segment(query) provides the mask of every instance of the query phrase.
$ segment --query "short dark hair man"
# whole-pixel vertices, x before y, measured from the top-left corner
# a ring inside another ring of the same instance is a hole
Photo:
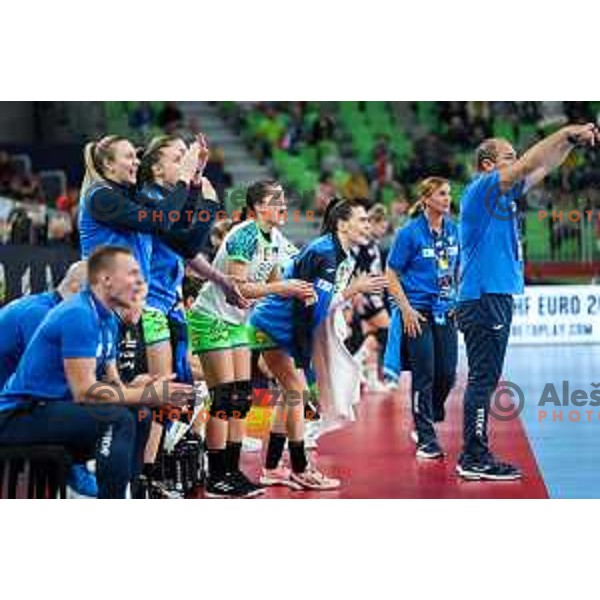
[[[193,387],[180,384],[171,384],[166,388],[166,380],[156,380],[153,394],[146,388],[127,387],[120,382],[115,363],[117,336],[117,326],[113,310],[132,306],[143,282],[138,264],[128,248],[108,246],[98,248],[88,259],[89,290],[78,293],[55,308],[38,328],[17,369],[0,395],[0,445],[56,444],[63,445],[74,454],[95,455],[97,466],[98,498],[123,498],[135,468],[134,460],[140,453],[136,450],[147,441],[136,435],[136,418],[128,408],[168,401],[169,394],[177,393],[182,400],[193,394]]]

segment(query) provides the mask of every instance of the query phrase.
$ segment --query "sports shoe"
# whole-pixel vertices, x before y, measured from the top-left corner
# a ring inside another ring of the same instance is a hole
[[[474,481],[482,480],[499,481],[510,481],[520,479],[522,475],[521,471],[516,467],[512,465],[498,461],[491,455],[484,459],[477,461],[462,457],[459,461],[456,468],[458,475],[464,479]]]
[[[96,476],[88,471],[85,464],[78,464],[78,463],[71,466],[67,479],[67,484],[71,489],[75,496],[79,496],[91,498],[96,498],[98,495],[98,490]]]
[[[241,471],[233,471],[225,474],[222,478],[218,479],[208,478],[205,490],[205,497],[217,499],[220,498],[224,499],[229,498],[252,498],[265,492],[262,487],[252,483]]]
[[[237,470],[227,474],[234,482],[238,484],[242,494],[238,497],[249,498],[255,497],[265,493],[265,489],[262,485],[258,485],[253,482],[240,470]]]
[[[295,490],[301,490],[303,487],[291,480],[291,470],[281,465],[274,469],[269,469],[263,468],[260,479],[260,483],[265,486],[286,486]]]
[[[412,441],[416,444],[420,443],[419,442],[418,434],[416,430],[412,430],[410,434],[410,437]]]
[[[242,497],[240,494],[240,485],[235,483],[227,474],[221,478],[217,479],[217,478],[208,477],[205,488],[204,495],[207,498],[219,499],[238,498]]]
[[[418,458],[432,460],[438,459],[444,457],[444,453],[438,442],[435,439],[425,444],[421,444],[417,445],[416,456]]]
[[[341,483],[339,480],[327,477],[314,467],[309,467],[302,473],[290,472],[290,479],[304,489],[326,491],[336,489],[340,487]]]

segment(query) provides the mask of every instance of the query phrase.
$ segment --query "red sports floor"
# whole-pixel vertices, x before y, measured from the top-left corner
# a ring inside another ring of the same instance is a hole
[[[491,420],[491,447],[502,459],[515,463],[523,470],[524,478],[517,482],[469,482],[458,479],[454,471],[461,444],[462,420],[461,404],[463,388],[457,387],[448,400],[447,420],[438,427],[439,439],[447,454],[444,461],[419,461],[414,457],[415,448],[410,436],[412,422],[407,395],[402,390],[392,394],[369,394],[364,396],[359,406],[359,417],[356,422],[321,437],[316,458],[319,468],[328,475],[342,480],[342,488],[331,492],[298,492],[282,488],[269,488],[264,498],[512,498],[547,498],[548,494],[520,420],[503,421]],[[262,455],[258,453],[244,453],[242,466],[248,475],[258,478]]]

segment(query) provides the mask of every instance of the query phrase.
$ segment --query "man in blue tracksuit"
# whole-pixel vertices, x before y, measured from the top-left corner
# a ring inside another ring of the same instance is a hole
[[[10,376],[14,373],[21,358],[29,342],[40,324],[49,312],[63,300],[80,291],[86,279],[86,263],[82,261],[70,266],[64,278],[54,291],[25,296],[15,300],[0,310],[0,385],[0,390],[3,388]]]
[[[509,480],[521,478],[521,472],[517,467],[497,460],[490,451],[488,441],[488,418],[491,398],[501,375],[509,337],[513,307],[513,295],[523,293],[523,260],[517,225],[517,200],[529,189],[562,163],[576,146],[594,146],[600,139],[596,125],[588,124],[564,127],[536,144],[519,159],[510,143],[502,139],[490,139],[483,142],[476,151],[477,173],[465,189],[462,197],[459,229],[462,254],[459,287],[459,325],[464,335],[469,368],[469,377],[464,402],[464,447],[457,466],[457,473],[463,478],[473,480]]]
[[[25,296],[12,302],[0,310],[0,391],[12,374],[16,371],[18,364],[35,332],[50,311],[60,303],[80,291],[86,281],[87,273],[87,265],[83,260],[70,266],[64,278],[57,287],[55,291]],[[95,476],[87,470],[84,464],[76,463],[70,469],[67,483],[77,493],[84,496],[93,497],[97,495],[97,488]]]
[[[124,498],[128,482],[139,467],[135,462],[147,440],[137,433],[143,430],[130,409],[163,403],[175,392],[183,402],[193,394],[192,386],[156,382],[152,389],[125,386],[120,381],[116,368],[117,324],[113,309],[132,307],[142,284],[139,266],[128,248],[106,246],[92,253],[88,261],[89,289],[74,295],[52,310],[36,331],[17,368],[0,394],[0,445],[63,445],[74,455],[95,456],[97,465],[98,498]]]

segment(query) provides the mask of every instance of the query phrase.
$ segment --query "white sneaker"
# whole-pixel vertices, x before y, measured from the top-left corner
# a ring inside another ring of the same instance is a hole
[[[290,479],[304,489],[326,491],[337,489],[341,486],[341,482],[337,479],[329,478],[315,468],[310,466],[302,473],[297,473],[291,472]]]
[[[262,470],[261,476],[259,481],[261,485],[268,486],[285,486],[295,490],[301,490],[302,488],[299,484],[295,483],[290,477],[292,471],[280,464],[276,469],[271,469],[271,470],[264,468]]]

